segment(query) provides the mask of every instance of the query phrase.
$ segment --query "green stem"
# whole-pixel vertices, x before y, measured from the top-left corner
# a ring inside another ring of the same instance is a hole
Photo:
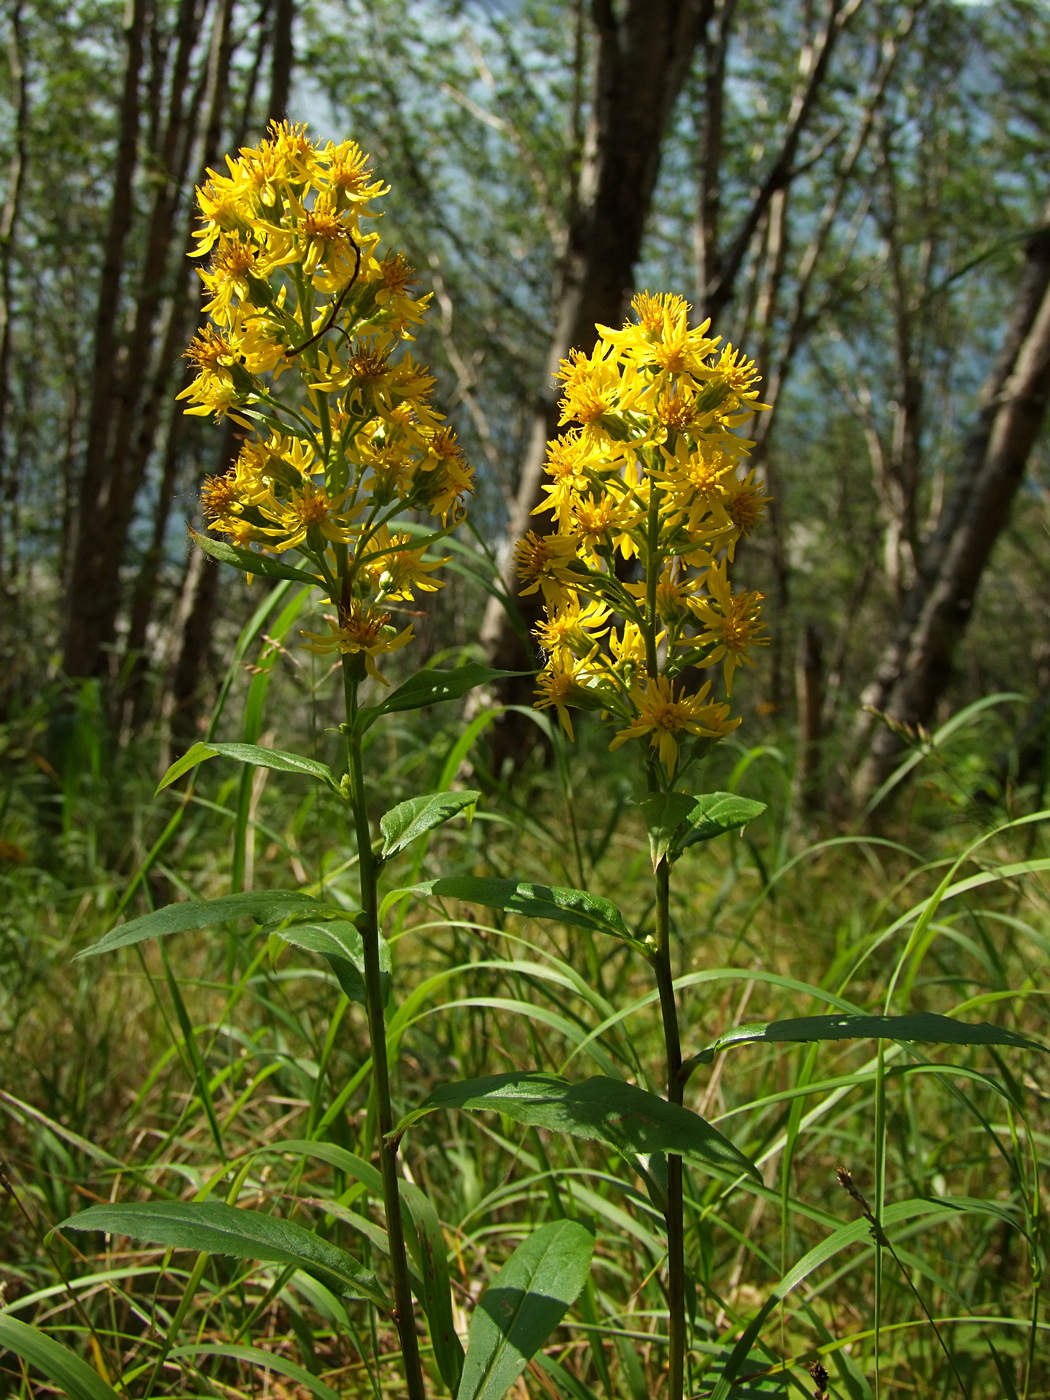
[[[683,1163],[682,1156],[667,1154],[668,1180],[665,1219],[668,1254],[667,1292],[669,1325],[668,1400],[681,1400],[684,1394],[686,1337],[685,1302]],[[682,1061],[681,1043],[670,953],[670,916],[669,907],[670,869],[665,857],[656,868],[656,946],[652,958],[659,994],[664,1034],[668,1101],[681,1106],[683,1102]]]
[[[358,846],[361,911],[357,924],[363,940],[365,1001],[372,1056],[372,1073],[375,1096],[380,1168],[393,1279],[394,1317],[400,1340],[409,1400],[426,1400],[416,1330],[415,1313],[409,1277],[396,1162],[398,1144],[392,1137],[394,1123],[391,1099],[379,946],[377,865],[372,848],[367,808],[360,735],[354,732],[360,676],[355,673],[355,658],[343,655],[343,671],[347,721],[347,745],[350,798]]]

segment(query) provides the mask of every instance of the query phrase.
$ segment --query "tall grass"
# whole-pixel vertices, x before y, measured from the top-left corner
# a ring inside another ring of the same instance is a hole
[[[5,1114],[5,1317],[39,1325],[125,1395],[379,1396],[391,1332],[302,1272],[47,1232],[84,1202],[209,1195],[290,1213],[381,1269],[387,1247],[371,1158],[365,1018],[305,954],[238,936],[190,935],[86,968],[67,959],[112,924],[117,908],[140,913],[157,887],[218,893],[275,873],[340,900],[356,856],[319,823],[303,783],[231,780],[218,763],[200,769],[190,788],[148,804],[140,772],[124,798],[137,814],[106,861],[85,830],[79,848],[65,837],[91,819],[86,792],[61,785],[60,820],[41,810],[37,773],[27,770],[12,801],[28,863],[3,866],[9,910],[3,956],[21,973],[5,985],[0,1104]],[[830,1394],[1037,1398],[1050,1392],[1050,1329],[1045,1308],[1046,1069],[1035,1051],[869,1039],[789,1046],[743,1035],[711,1051],[690,1079],[686,1099],[761,1166],[762,1184],[687,1175],[686,1251],[702,1377],[718,1395],[812,1394],[826,1369]],[[909,831],[800,840],[789,813],[790,765],[778,749],[725,748],[709,783],[767,798],[771,813],[748,833],[683,857],[674,912],[686,1055],[696,1055],[728,1028],[825,1013],[941,1015],[1046,1037],[1047,857],[1040,819],[957,811],[941,831],[914,812]],[[489,1115],[428,1114],[401,1144],[409,1179],[441,1207],[458,1326],[528,1225],[569,1215],[591,1216],[597,1227],[596,1269],[574,1312],[521,1383],[528,1394],[640,1398],[660,1391],[663,1233],[647,1163],[631,1176],[600,1145],[561,1140]],[[399,1110],[412,1109],[441,1081],[525,1068],[623,1077],[645,1086],[661,1061],[654,992],[626,951],[594,934],[437,901],[399,907],[393,938],[400,994],[388,1023]],[[441,828],[404,863],[404,885],[441,873],[518,873],[608,891],[631,918],[645,916],[649,854],[625,775],[586,739],[573,765],[536,766],[490,792],[470,829]],[[246,633],[238,660],[253,660],[244,737],[265,732],[268,706],[287,707],[296,688],[271,640],[296,619],[297,599],[276,589]],[[419,789],[443,787],[467,755],[457,727],[401,723],[372,758]],[[3,1394],[48,1394],[36,1371],[7,1354],[0,1363]],[[589,794],[586,830],[568,816],[574,772]]]

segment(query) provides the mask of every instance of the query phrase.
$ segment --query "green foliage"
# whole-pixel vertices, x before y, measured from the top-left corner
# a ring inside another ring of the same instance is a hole
[[[455,1400],[501,1400],[577,1298],[587,1279],[594,1245],[593,1232],[579,1221],[559,1220],[539,1228],[519,1245],[479,1300],[471,1324],[461,1380]]]
[[[340,1297],[368,1301],[387,1311],[391,1302],[380,1289],[374,1275],[363,1269],[350,1255],[293,1222],[219,1202],[195,1201],[191,1202],[151,1202],[93,1206],[59,1223],[56,1228],[124,1235],[155,1244],[301,1268]]]
[[[622,1081],[594,1077],[576,1085],[546,1074],[507,1074],[438,1087],[398,1128],[402,1131],[424,1114],[440,1108],[459,1108],[474,1111],[495,1111],[520,1123],[603,1142],[628,1157],[676,1153],[698,1166],[726,1174],[760,1176],[751,1162],[702,1118]]]

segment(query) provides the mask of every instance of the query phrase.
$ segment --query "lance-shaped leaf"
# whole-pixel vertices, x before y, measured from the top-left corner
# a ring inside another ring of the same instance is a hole
[[[442,877],[413,887],[410,892],[452,898],[534,918],[555,920],[567,925],[613,934],[637,945],[618,908],[610,901],[577,889],[556,887],[524,881],[486,877]]]
[[[124,1235],[142,1242],[300,1268],[342,1298],[367,1301],[386,1312],[391,1308],[375,1277],[347,1252],[293,1222],[219,1202],[146,1202],[92,1206],[61,1222],[56,1228]]]
[[[362,708],[357,714],[356,725],[359,732],[367,730],[381,715],[398,711],[407,711],[459,698],[478,686],[489,682],[531,673],[493,669],[474,662],[448,670],[425,669],[417,673],[377,705]]]
[[[119,1400],[118,1394],[96,1371],[77,1355],[36,1327],[7,1315],[0,1315],[0,1350],[8,1349],[41,1371],[71,1400]]]
[[[710,1062],[719,1051],[741,1044],[831,1041],[874,1038],[962,1045],[1001,1045],[1046,1051],[1047,1047],[1024,1035],[983,1022],[965,1023],[935,1013],[922,1012],[891,1016],[838,1014],[787,1019],[738,1027],[717,1038],[688,1062],[692,1066]]]
[[[197,742],[166,771],[157,788],[158,793],[196,766],[216,756],[224,756],[249,765],[280,771],[305,774],[323,782],[338,793],[339,785],[328,766],[321,762],[294,753],[243,743],[211,743]]]
[[[582,1290],[589,1272],[594,1242],[593,1232],[579,1221],[558,1220],[542,1226],[524,1239],[479,1299],[471,1320],[467,1350],[456,1400],[502,1400]]]
[[[684,793],[655,793],[633,800],[642,810],[648,832],[652,864],[655,871],[661,860],[675,845],[675,836],[682,824],[686,821],[696,805],[696,800]]]
[[[446,1245],[436,1210],[424,1193],[411,1182],[400,1180],[398,1189],[414,1229],[407,1233],[407,1243],[418,1268],[422,1286],[422,1303],[428,1322],[436,1364],[451,1393],[455,1391],[463,1365],[463,1349],[455,1330]],[[327,1162],[363,1185],[378,1199],[382,1199],[382,1179],[377,1167],[331,1142],[296,1139],[268,1144],[258,1150],[270,1153],[286,1152]]]
[[[245,892],[209,901],[187,901],[169,906],[132,920],[109,931],[96,944],[77,953],[78,958],[88,957],[174,933],[198,930],[246,917],[265,927],[271,927],[297,915],[309,915],[316,920],[345,918],[346,911],[329,906],[308,894],[292,891]]]
[[[443,792],[416,797],[401,803],[388,811],[380,820],[380,827],[384,840],[382,856],[388,858],[404,848],[418,837],[465,811],[471,812],[481,794],[476,791],[465,790],[457,792]]]
[[[321,955],[328,961],[344,994],[353,1002],[365,1005],[364,956],[362,935],[354,925],[346,920],[334,919],[325,923],[297,922],[280,929],[276,936],[296,946]],[[389,946],[381,937],[379,943],[382,997],[385,1006],[389,997],[391,977],[391,964]]]
[[[398,1183],[401,1199],[407,1204],[415,1236],[415,1254],[422,1285],[422,1302],[439,1371],[450,1393],[454,1393],[461,1377],[464,1361],[464,1350],[455,1329],[446,1243],[435,1208],[427,1196],[412,1183],[403,1180]]]
[[[215,539],[190,528],[189,532],[194,543],[212,558],[220,562],[229,564],[247,574],[299,582],[314,586],[323,586],[323,580],[317,575],[309,573],[270,556],[260,554],[248,549]]]
[[[766,804],[729,793],[718,792],[699,796],[694,799],[694,804],[686,819],[691,828],[678,843],[677,848],[679,852],[693,844],[710,840],[724,833],[738,830],[753,820],[766,810]]]
[[[623,1081],[598,1076],[574,1085],[558,1076],[539,1073],[508,1073],[440,1086],[400,1124],[400,1132],[425,1114],[439,1108],[497,1112],[522,1124],[602,1142],[623,1154],[645,1156],[662,1152],[681,1156],[700,1168],[738,1175],[745,1174],[761,1179],[755,1165],[701,1116]]]

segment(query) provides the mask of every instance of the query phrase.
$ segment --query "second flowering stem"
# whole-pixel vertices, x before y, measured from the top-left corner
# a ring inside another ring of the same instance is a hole
[[[682,1400],[685,1384],[686,1316],[684,1249],[684,1205],[683,1158],[675,1154],[667,1154],[667,1194],[665,1221],[668,1255],[667,1291],[669,1331],[668,1384],[666,1394],[669,1400]],[[679,1023],[670,952],[670,867],[665,856],[656,867],[656,945],[651,957],[659,994],[665,1048],[667,1100],[680,1107],[683,1103],[682,1056]]]
[[[402,1351],[408,1400],[426,1400],[416,1329],[415,1310],[410,1281],[396,1161],[398,1146],[393,1134],[394,1120],[391,1097],[379,939],[377,867],[372,848],[360,734],[356,731],[357,695],[363,672],[358,656],[342,656],[346,719],[349,793],[358,848],[361,912],[356,924],[362,936],[366,1011],[372,1060],[372,1079],[375,1096],[378,1149],[394,1295],[394,1316]]]

